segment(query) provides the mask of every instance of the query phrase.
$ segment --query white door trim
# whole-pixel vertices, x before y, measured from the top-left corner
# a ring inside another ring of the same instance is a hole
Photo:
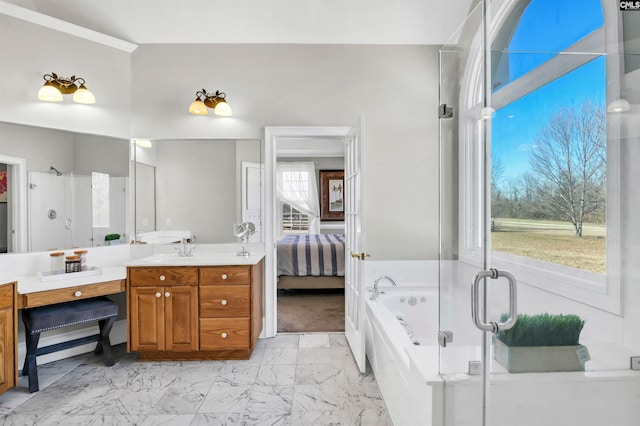
[[[10,233],[8,236],[8,247],[10,252],[26,252],[28,248],[27,221],[27,174],[26,159],[12,156],[0,155],[0,163],[8,164],[7,170],[10,177],[9,188],[9,197],[10,208],[9,215],[11,227]]]
[[[265,241],[264,305],[264,324],[262,337],[274,337],[277,333],[277,281],[276,254],[277,228],[276,224],[277,218],[275,208],[277,204],[276,195],[276,176],[275,172],[277,144],[278,140],[293,138],[295,139],[304,138],[344,139],[351,127],[289,127],[265,127],[265,160],[264,201],[263,222]]]

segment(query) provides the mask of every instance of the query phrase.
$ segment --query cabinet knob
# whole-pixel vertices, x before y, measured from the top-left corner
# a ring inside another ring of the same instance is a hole
[[[165,281],[166,279],[167,278],[163,275],[160,275],[159,279],[161,280],[159,281]]]
[[[228,275],[226,274],[222,274],[221,278],[224,280],[228,279]]]
[[[221,338],[226,339],[227,337],[227,333],[223,332],[221,335]]]
[[[221,300],[221,304],[223,305],[227,305],[228,301],[227,303],[227,300],[223,300],[225,299]]]
[[[158,292],[154,295],[158,298],[162,297],[161,296],[161,293],[159,292]]]
[[[170,292],[165,292],[165,297],[170,297]]]
[[[78,290],[78,292],[77,290],[74,294],[74,296],[79,297],[82,295],[82,292]]]

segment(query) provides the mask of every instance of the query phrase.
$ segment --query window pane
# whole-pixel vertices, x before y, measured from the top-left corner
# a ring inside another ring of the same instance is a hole
[[[110,214],[109,193],[109,175],[107,174],[92,172],[92,211],[93,227],[109,227]]]
[[[534,0],[529,4],[518,19],[513,19],[510,23],[512,27],[517,26],[511,37],[504,42],[504,38],[498,38],[492,48],[496,52],[504,52],[501,54],[494,54],[495,63],[493,89],[497,89],[529,72],[604,25],[604,21],[601,0],[584,0],[578,3],[569,1],[547,0]]]
[[[492,232],[491,239],[492,249],[603,274],[606,268],[605,180],[606,176],[605,85],[605,58],[599,58],[547,84],[498,110],[492,121]]]
[[[309,229],[309,222],[308,215],[305,214],[296,209],[288,203],[282,203],[282,229],[283,233],[307,233]]]

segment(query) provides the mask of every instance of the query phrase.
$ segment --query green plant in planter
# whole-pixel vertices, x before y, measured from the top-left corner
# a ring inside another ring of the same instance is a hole
[[[549,314],[529,315],[521,314],[513,327],[509,330],[501,331],[495,335],[494,358],[511,373],[573,371],[584,371],[586,362],[591,359],[587,348],[579,343],[579,337],[585,322],[578,315]],[[503,314],[501,321],[506,321],[507,314]]]
[[[105,235],[105,241],[110,241],[119,240],[120,238],[120,234],[116,233],[112,233],[114,234],[109,234]]]
[[[524,346],[571,346],[579,344],[579,336],[584,325],[584,321],[579,316],[572,314],[565,315],[561,314],[554,315],[550,314],[542,314],[534,315],[520,314],[514,326],[510,330],[500,331],[496,337],[509,346],[519,347]],[[501,321],[506,321],[508,314],[503,314]]]

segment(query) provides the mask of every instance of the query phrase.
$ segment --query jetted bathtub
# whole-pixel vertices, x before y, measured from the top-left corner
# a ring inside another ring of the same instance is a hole
[[[384,287],[374,301],[368,297],[366,307],[367,324],[366,339],[366,350],[368,359],[376,378],[393,422],[398,425],[432,425],[432,389],[427,384],[427,380],[438,375],[438,350],[437,341],[438,319],[438,289],[433,287]],[[422,367],[418,368],[412,361],[409,353],[419,347]]]

